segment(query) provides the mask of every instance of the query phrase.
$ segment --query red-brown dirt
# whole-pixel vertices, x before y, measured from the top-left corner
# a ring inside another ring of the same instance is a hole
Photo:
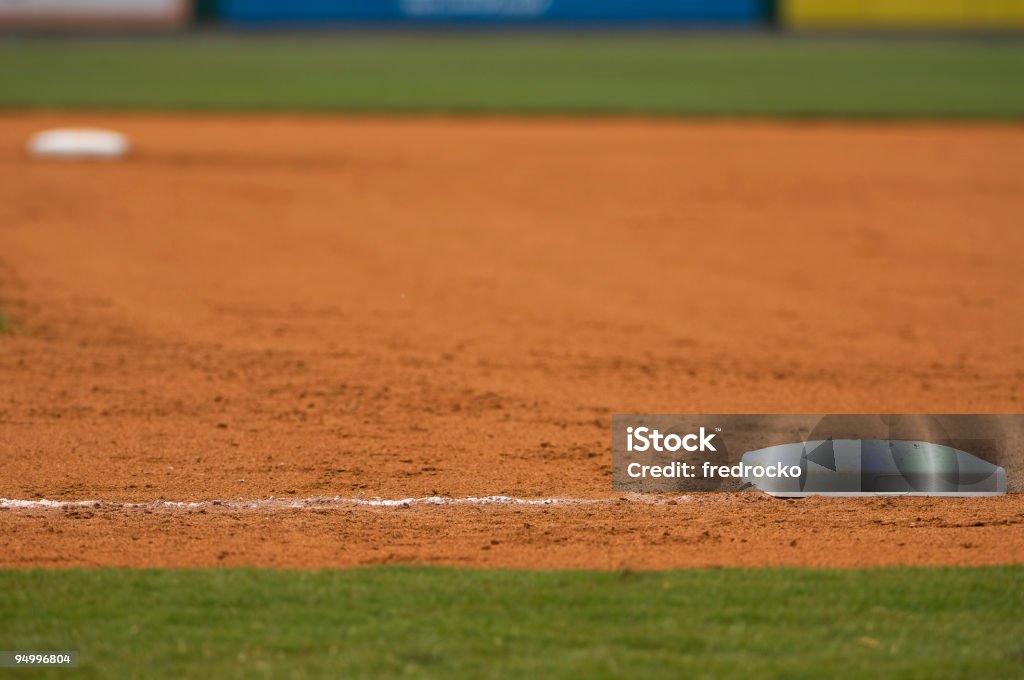
[[[488,566],[601,568],[781,564],[832,565],[1024,563],[1024,499],[1019,495],[980,500],[924,499],[775,501],[755,494],[691,496],[672,505],[619,499],[610,489],[610,415],[617,412],[1019,412],[1024,394],[1024,127],[1011,125],[392,119],[198,115],[5,114],[0,117],[0,305],[18,328],[0,340],[0,498],[130,502],[281,497],[554,496],[607,502],[553,507],[465,506],[283,510],[93,508],[0,510],[0,566],[198,566],[220,564],[323,566],[402,561]],[[123,162],[57,162],[26,158],[22,144],[36,130],[65,123],[114,127],[131,135],[138,153]]]

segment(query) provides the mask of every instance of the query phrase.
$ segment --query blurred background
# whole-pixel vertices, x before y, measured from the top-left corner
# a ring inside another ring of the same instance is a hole
[[[384,26],[417,26],[443,24],[518,25],[532,26],[709,25],[738,28],[802,28],[1003,29],[1024,27],[1024,0],[0,0],[0,19],[5,27],[34,28],[128,27],[181,28],[200,23],[239,27],[319,26],[342,23],[360,23]]]
[[[1016,119],[1024,113],[1023,0],[0,0],[0,107],[16,109],[287,110],[393,113],[601,114],[729,116]]]

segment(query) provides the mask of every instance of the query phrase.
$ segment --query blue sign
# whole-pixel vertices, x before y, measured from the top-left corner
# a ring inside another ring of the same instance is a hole
[[[765,17],[767,0],[221,0],[221,15],[228,23],[263,25],[282,23],[303,24],[360,22],[412,24],[493,23],[543,24],[688,23],[747,25],[758,23]]]

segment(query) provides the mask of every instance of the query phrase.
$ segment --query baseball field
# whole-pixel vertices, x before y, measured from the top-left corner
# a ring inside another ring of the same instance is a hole
[[[1009,38],[811,38],[663,35],[323,35],[307,38],[253,34],[142,39],[3,39],[0,53],[0,650],[77,649],[79,668],[18,670],[17,677],[823,677],[1021,677],[1024,667],[1024,496],[777,500],[756,493],[617,495],[610,486],[612,413],[1021,413],[1024,387],[1024,42]],[[66,162],[28,157],[24,143],[38,130],[71,125],[117,129],[131,138],[134,152],[123,160]]]

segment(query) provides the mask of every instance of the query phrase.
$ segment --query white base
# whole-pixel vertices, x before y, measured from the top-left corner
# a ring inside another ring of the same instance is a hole
[[[120,133],[107,130],[84,128],[58,128],[37,133],[30,138],[27,147],[28,152],[31,156],[68,159],[84,159],[88,158],[107,159],[121,158],[130,152],[130,144],[127,137]]]

